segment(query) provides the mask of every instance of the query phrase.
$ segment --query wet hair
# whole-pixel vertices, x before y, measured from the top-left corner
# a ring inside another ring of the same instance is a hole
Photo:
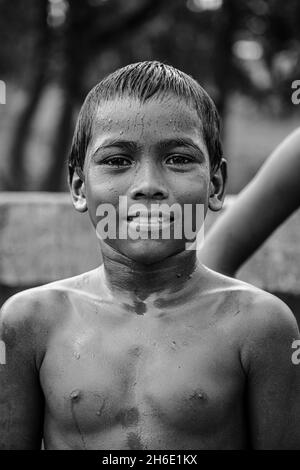
[[[79,114],[74,134],[68,162],[71,176],[76,168],[83,169],[86,152],[92,135],[96,113],[103,102],[124,97],[136,99],[143,103],[152,98],[162,99],[166,96],[172,95],[183,100],[195,109],[201,122],[203,137],[209,153],[211,167],[216,170],[220,165],[223,154],[220,138],[220,119],[215,105],[211,98],[195,79],[183,72],[173,67],[157,61],[146,61],[128,65],[110,74],[97,84],[88,94],[83,104]]]

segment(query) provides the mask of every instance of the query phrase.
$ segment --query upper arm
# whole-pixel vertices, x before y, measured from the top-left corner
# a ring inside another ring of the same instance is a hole
[[[292,360],[293,351],[292,346],[295,339],[299,339],[299,331],[295,319],[289,309],[280,301],[275,298],[262,303],[248,324],[248,330],[243,344],[241,357],[243,365],[247,375],[247,411],[252,449],[300,449],[300,365],[295,365]]]
[[[43,402],[43,395],[40,387],[36,359],[36,344],[34,327],[32,319],[32,305],[25,294],[21,293],[8,300],[1,309],[0,328],[0,337],[5,349],[5,364],[0,364],[0,449],[40,449],[41,445],[44,407]]]
[[[200,258],[204,264],[213,269],[232,276],[239,268],[283,221],[295,210],[300,206],[299,174],[300,170],[300,128],[286,138],[274,151],[266,161],[253,179],[237,197],[234,203],[228,207],[216,222],[206,237],[204,245],[200,252]]]

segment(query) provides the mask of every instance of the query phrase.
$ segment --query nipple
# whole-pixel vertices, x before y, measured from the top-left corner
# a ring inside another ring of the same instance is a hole
[[[196,391],[190,396],[190,400],[204,400],[206,399],[206,395],[201,391]]]
[[[78,401],[80,398],[80,392],[77,388],[76,390],[73,390],[70,394],[70,396],[69,394],[71,400],[74,401]]]

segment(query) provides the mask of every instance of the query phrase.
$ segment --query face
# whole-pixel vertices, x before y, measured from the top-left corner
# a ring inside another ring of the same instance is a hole
[[[132,229],[136,233],[141,230],[150,236],[134,239],[129,236],[124,239],[114,238],[103,241],[122,254],[131,259],[146,264],[152,264],[184,250],[187,241],[183,235],[180,240],[174,237],[174,220],[158,216],[153,209],[163,204],[169,207],[174,204],[181,208],[182,226],[184,226],[184,204],[189,204],[195,214],[196,204],[201,204],[205,214],[209,206],[214,210],[218,210],[222,204],[223,187],[221,174],[212,176],[208,152],[202,136],[201,122],[195,110],[178,98],[169,97],[162,100],[152,99],[143,104],[139,101],[128,98],[112,100],[101,105],[94,124],[93,135],[87,151],[84,168],[84,182],[75,173],[71,187],[75,207],[81,211],[88,210],[93,225],[97,227],[100,220],[99,209],[104,204],[109,204],[115,210],[117,234]],[[158,237],[154,240],[150,235],[150,226],[158,228],[159,234],[165,227],[170,234],[169,238]],[[141,218],[135,217],[136,204],[141,204],[150,211],[146,217]],[[119,205],[120,196],[126,201],[127,209],[122,212]]]

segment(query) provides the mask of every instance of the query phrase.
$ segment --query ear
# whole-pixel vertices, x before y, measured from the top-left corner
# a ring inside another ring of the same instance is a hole
[[[82,212],[87,212],[87,203],[86,199],[84,175],[82,171],[79,167],[74,168],[69,165],[69,186],[72,199],[73,205],[77,211]]]
[[[213,211],[218,211],[222,208],[223,202],[225,195],[225,191],[227,179],[227,164],[226,160],[222,157],[221,163],[218,169],[214,173],[211,178],[210,187],[209,204],[209,209]]]

